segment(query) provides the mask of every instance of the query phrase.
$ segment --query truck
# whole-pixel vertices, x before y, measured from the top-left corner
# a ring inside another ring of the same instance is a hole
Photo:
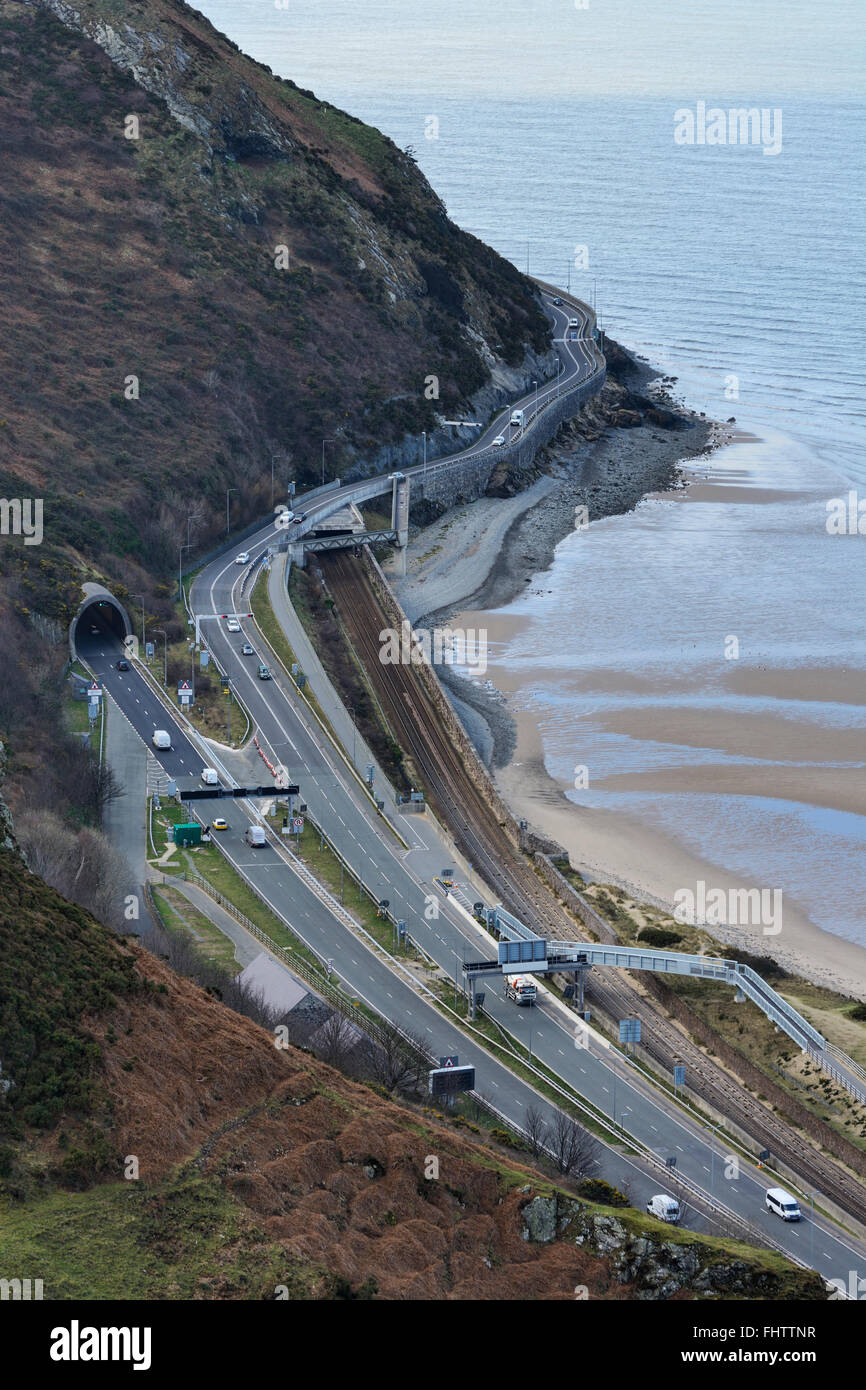
[[[520,1005],[531,1005],[535,1003],[537,991],[534,978],[523,974],[506,976],[505,985],[505,996]]]
[[[525,412],[521,409],[512,410],[510,421],[510,425],[513,427],[524,428],[525,424]]]

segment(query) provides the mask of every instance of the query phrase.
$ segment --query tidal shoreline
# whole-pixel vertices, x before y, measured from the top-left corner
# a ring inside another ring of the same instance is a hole
[[[415,627],[446,626],[457,611],[502,609],[534,584],[541,585],[559,543],[575,529],[576,509],[585,507],[589,520],[628,513],[648,495],[686,488],[688,481],[684,466],[691,459],[704,457],[736,436],[733,427],[709,420],[671,400],[666,390],[659,400],[677,423],[677,427],[664,429],[655,423],[616,428],[608,423],[617,401],[597,412],[590,407],[542,452],[543,473],[529,488],[508,498],[484,497],[453,510],[414,537],[409,545],[406,578],[389,575],[402,606]],[[516,745],[516,725],[500,693],[462,678],[446,665],[437,671],[477,751],[491,770],[507,766]],[[645,364],[635,361],[628,375],[628,387],[642,390],[661,378]]]
[[[705,456],[729,444],[761,445],[754,437],[679,409],[688,427],[664,429],[645,423],[632,428],[607,428],[587,440],[575,429],[546,450],[542,475],[525,492],[506,498],[486,497],[451,512],[412,539],[406,579],[393,580],[399,599],[416,627],[444,625],[485,628],[493,650],[504,649],[530,620],[500,611],[525,592],[543,601],[550,589],[545,578],[558,544],[574,529],[575,507],[587,506],[591,520],[625,514],[647,496],[666,497],[681,505],[719,499],[757,505],[785,495],[739,488],[737,469],[715,468]],[[538,717],[525,678],[501,667],[467,681],[442,665],[437,669],[457,712],[507,803],[536,829],[567,848],[573,865],[592,878],[615,883],[669,911],[676,887],[700,879],[727,889],[743,881],[630,813],[589,807],[566,795],[571,784],[548,773]],[[758,741],[768,774],[755,769],[696,766],[619,778],[624,792],[654,787],[666,776],[671,791],[705,792],[713,779],[719,792],[743,796],[775,795],[806,804],[835,808],[844,788],[856,814],[856,791],[850,770],[840,767],[852,757],[842,734],[811,735],[821,761],[840,769],[835,779],[828,770],[809,773],[784,768],[793,755],[779,740],[783,731],[756,716],[726,733],[715,715],[711,738],[697,721],[690,735],[685,705],[673,712],[677,742],[734,748],[745,735]],[[784,937],[762,935],[760,928],[721,926],[712,930],[720,941],[772,956],[796,973],[857,998],[866,995],[866,953],[858,943],[820,928],[795,897],[786,893]],[[731,672],[731,688],[758,689],[774,701],[797,701],[807,689],[816,700],[833,698],[838,671],[747,667]],[[623,732],[639,740],[654,736],[644,709]],[[561,674],[561,691],[581,690],[581,676],[573,670]],[[532,670],[549,682],[557,670]],[[772,792],[760,784],[765,775],[775,778]],[[597,671],[589,685],[599,690]],[[612,777],[606,789],[620,790]]]

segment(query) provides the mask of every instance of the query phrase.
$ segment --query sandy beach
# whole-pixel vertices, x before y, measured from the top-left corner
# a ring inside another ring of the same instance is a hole
[[[719,701],[697,699],[706,674],[695,666],[674,678],[658,669],[547,666],[536,658],[525,669],[501,663],[499,655],[531,630],[530,618],[506,608],[517,595],[530,594],[556,624],[558,600],[547,575],[556,547],[572,529],[575,504],[586,502],[593,518],[629,511],[643,491],[677,501],[749,507],[799,501],[799,491],[756,487],[720,454],[706,458],[707,443],[761,442],[731,430],[712,436],[704,428],[694,439],[645,427],[608,431],[595,443],[571,450],[551,450],[549,475],[513,499],[482,499],[447,515],[418,535],[410,546],[407,578],[394,584],[412,622],[487,629],[490,659],[483,681],[465,681],[440,667],[442,679],[507,803],[534,828],[567,848],[572,864],[591,878],[619,884],[660,907],[671,908],[678,888],[701,881],[724,890],[756,884],[632,813],[580,804],[581,795],[566,776],[552,776],[541,735],[536,690],[553,688],[574,721],[592,716],[592,737],[696,751],[694,760],[593,776],[593,791],[658,796],[682,793],[758,799],[853,815],[866,813],[862,731],[810,721],[803,705],[833,702],[853,708],[866,700],[866,675],[838,666],[729,665],[718,674]],[[767,935],[760,925],[714,926],[718,940],[769,955],[808,979],[863,999],[866,995],[866,948],[819,926],[785,884],[783,932]],[[575,723],[575,764],[586,762]],[[595,707],[593,697],[619,696],[618,704]],[[733,713],[726,700],[741,696],[744,708]],[[751,706],[757,701],[771,702],[771,710]]]

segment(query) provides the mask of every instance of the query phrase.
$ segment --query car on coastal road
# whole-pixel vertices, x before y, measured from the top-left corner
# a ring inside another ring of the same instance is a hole
[[[212,823],[211,828],[216,831],[224,831],[230,829],[230,828],[226,820],[222,817],[215,817]]]
[[[125,659],[119,659],[116,664],[116,669],[119,671],[129,671],[130,667],[129,662]]]
[[[257,672],[259,679],[264,680],[269,680],[272,678],[268,666],[264,664],[259,664]]]
[[[156,729],[152,736],[152,743],[155,749],[172,751],[171,737],[168,731]]]
[[[240,632],[240,625],[236,618],[229,618],[226,624],[228,632]]]
[[[553,305],[557,306],[561,306],[564,302],[560,296],[555,296],[552,300]]]
[[[235,557],[235,563],[239,565],[244,565],[250,562],[250,553],[247,551],[242,551]]]
[[[502,433],[493,439],[492,444],[495,447],[503,446],[505,443],[505,437]]]
[[[575,318],[571,318],[569,321],[569,329],[579,329],[580,326],[579,319]]]
[[[241,648],[241,654],[247,656],[255,654],[252,646],[249,642],[245,642]]]

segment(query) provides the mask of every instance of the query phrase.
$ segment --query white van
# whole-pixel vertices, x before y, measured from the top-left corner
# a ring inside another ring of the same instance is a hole
[[[250,824],[247,829],[244,837],[247,844],[251,847],[266,847],[266,838],[264,828]]]
[[[217,769],[206,767],[202,770],[201,777],[202,782],[208,785],[218,785],[219,779]]]
[[[782,1188],[772,1188],[767,1190],[765,1197],[767,1209],[786,1221],[799,1221],[802,1217],[801,1211],[795,1198]]]
[[[680,1210],[678,1201],[667,1194],[655,1194],[646,1207],[647,1213],[663,1221],[671,1223],[676,1222],[680,1216]]]
[[[156,729],[152,736],[152,743],[155,748],[163,750],[171,750],[171,739],[168,731]]]

